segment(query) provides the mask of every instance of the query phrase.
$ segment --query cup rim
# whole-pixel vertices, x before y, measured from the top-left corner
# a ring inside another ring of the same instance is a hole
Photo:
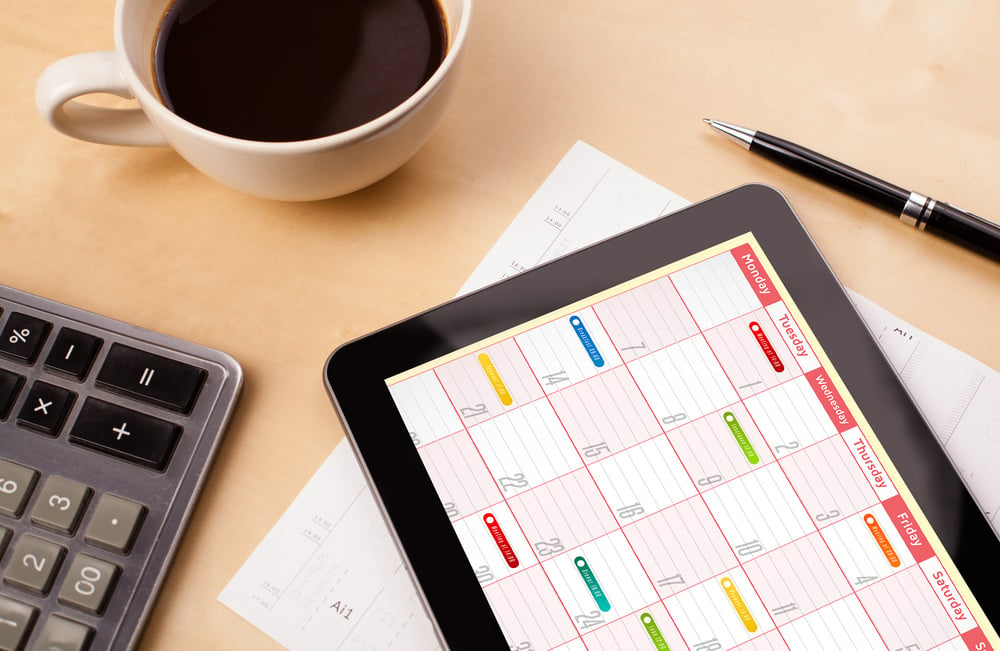
[[[157,96],[149,90],[132,65],[124,46],[124,0],[117,0],[114,30],[115,49],[121,71],[143,109],[156,112],[160,118],[177,123],[187,130],[196,132],[200,137],[230,148],[248,150],[265,150],[276,153],[301,153],[338,148],[364,140],[387,130],[405,119],[427,100],[442,83],[456,62],[465,45],[470,27],[473,0],[459,0],[462,8],[460,22],[444,58],[433,74],[416,91],[395,107],[367,122],[342,132],[305,140],[287,141],[259,141],[229,136],[212,131],[189,121],[167,108]],[[437,0],[447,22],[450,16],[444,6],[445,0]]]

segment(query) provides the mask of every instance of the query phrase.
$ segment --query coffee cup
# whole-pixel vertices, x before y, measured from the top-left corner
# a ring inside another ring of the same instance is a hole
[[[288,139],[261,139],[253,133],[232,135],[214,127],[201,126],[184,117],[164,97],[162,71],[156,69],[158,38],[172,8],[170,0],[117,0],[114,21],[114,50],[78,54],[55,62],[44,71],[37,82],[36,101],[40,113],[57,131],[82,140],[113,145],[148,146],[168,145],[196,168],[217,181],[239,191],[266,198],[294,201],[323,199],[350,193],[384,178],[412,157],[431,135],[443,115],[457,84],[470,26],[472,0],[423,0],[438,4],[444,27],[444,44],[439,65],[427,67],[427,79],[386,111],[351,127],[326,134]],[[138,107],[115,108],[85,103],[78,98],[91,93],[105,93],[137,101]],[[329,90],[329,80],[319,73],[303,81],[307,92],[311,83]],[[215,0],[196,0],[198,13]],[[269,119],[264,115],[256,124],[265,126]],[[247,101],[243,108],[257,107],[257,102]],[[274,3],[280,11],[287,3]]]

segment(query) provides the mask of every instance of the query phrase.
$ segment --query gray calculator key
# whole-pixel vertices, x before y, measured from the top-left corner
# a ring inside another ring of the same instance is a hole
[[[76,529],[81,519],[92,491],[87,485],[58,476],[51,476],[44,482],[31,514],[31,521],[38,526],[70,536]]]
[[[42,651],[86,651],[89,647],[94,632],[90,627],[58,615],[52,615],[45,621],[35,645],[35,649]]]
[[[7,460],[0,459],[0,514],[16,517],[20,516],[30,495],[38,476],[35,470]]]
[[[75,556],[58,595],[59,602],[76,608],[90,614],[97,615],[102,613],[117,579],[119,568],[110,563],[80,552]]]
[[[45,594],[49,591],[66,551],[63,547],[29,534],[24,534],[16,541],[3,575],[3,581],[38,594]]]
[[[20,651],[29,634],[38,611],[33,607],[0,595],[0,651]]]
[[[85,533],[85,540],[95,546],[124,554],[128,552],[138,532],[146,511],[144,505],[110,494],[103,494],[99,500],[93,515]]]
[[[2,557],[5,550],[13,534],[11,530],[5,527],[0,526],[0,557]]]

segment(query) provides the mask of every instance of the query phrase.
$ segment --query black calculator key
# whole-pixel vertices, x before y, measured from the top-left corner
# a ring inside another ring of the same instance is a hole
[[[62,328],[59,332],[44,364],[45,368],[69,375],[81,381],[85,378],[103,342],[101,338],[69,328]]]
[[[12,372],[0,369],[0,421],[7,417],[24,381],[23,377]]]
[[[94,398],[87,398],[69,435],[70,442],[99,451],[130,462],[160,470],[165,469],[183,428],[177,424]]]
[[[207,374],[203,369],[168,358],[116,343],[111,346],[97,378],[97,386],[114,391],[179,412],[188,414]]]
[[[22,313],[14,312],[9,317],[0,337],[0,353],[31,365],[37,356],[51,328],[51,323]]]
[[[52,436],[57,436],[76,397],[74,393],[64,388],[40,381],[36,381],[32,386],[25,400],[17,417],[18,425]]]

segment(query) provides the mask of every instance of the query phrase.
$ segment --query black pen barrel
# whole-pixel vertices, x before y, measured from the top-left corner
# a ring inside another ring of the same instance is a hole
[[[949,204],[941,202],[936,202],[933,209],[927,218],[925,229],[967,247],[996,260],[1000,260],[1000,227],[993,223],[974,214],[969,213]]]
[[[767,158],[781,165],[833,187],[864,201],[899,215],[906,203],[910,193],[902,188],[791,142],[757,131],[749,148],[751,152]]]

